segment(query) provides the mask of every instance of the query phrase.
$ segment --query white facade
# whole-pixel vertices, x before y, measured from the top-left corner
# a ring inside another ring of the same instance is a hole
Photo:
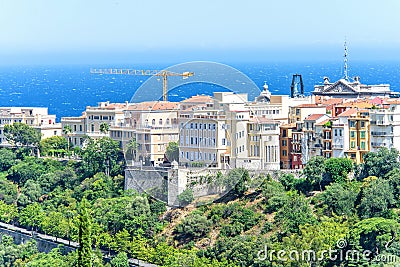
[[[56,115],[48,115],[48,108],[38,107],[0,107],[0,146],[9,146],[4,135],[4,126],[19,122],[19,123],[23,123],[33,127],[41,133],[42,139],[47,138],[53,136],[61,136],[61,124],[56,122]]]
[[[337,119],[333,121],[332,126],[332,147],[333,157],[345,157],[345,151],[349,150],[349,126],[348,122],[349,116],[343,116],[339,115]]]
[[[395,148],[400,151],[400,105],[393,104],[387,109],[370,109],[370,116],[371,124],[370,122],[371,144],[371,151],[374,152],[378,151],[380,147]]]

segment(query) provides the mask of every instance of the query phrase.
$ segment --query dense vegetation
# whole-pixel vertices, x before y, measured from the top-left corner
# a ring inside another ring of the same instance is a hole
[[[81,249],[63,256],[62,249],[56,249],[47,254],[39,253],[34,242],[16,246],[8,236],[2,236],[0,244],[0,266],[127,266],[127,258],[136,258],[163,266],[352,266],[395,266],[388,263],[400,256],[400,221],[398,216],[400,204],[400,168],[397,150],[382,148],[378,153],[367,153],[364,164],[355,167],[349,159],[324,159],[319,157],[311,159],[299,178],[287,173],[276,173],[272,175],[252,175],[244,169],[233,170],[226,175],[219,174],[216,180],[235,181],[229,194],[216,202],[167,211],[164,204],[144,194],[123,190],[123,159],[117,143],[106,137],[96,140],[88,140],[84,149],[78,152],[81,160],[59,160],[37,157],[36,148],[50,155],[70,155],[69,143],[61,138],[39,142],[15,140],[20,145],[12,149],[0,149],[0,220],[57,237],[79,242]],[[359,259],[317,253],[330,249],[344,252],[350,251],[371,252],[366,256]],[[296,257],[296,253],[282,257],[278,254],[279,250],[300,252],[313,250],[318,254],[315,259]],[[179,197],[182,203],[187,204],[193,201],[193,193],[188,189]],[[103,253],[111,254],[111,261],[106,263],[103,259]],[[378,263],[377,258],[384,255],[386,260]],[[19,129],[9,129],[10,133]]]

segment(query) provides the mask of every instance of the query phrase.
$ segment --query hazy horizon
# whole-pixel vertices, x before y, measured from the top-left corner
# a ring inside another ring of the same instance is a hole
[[[343,60],[343,44],[346,38],[349,48],[349,60],[400,60],[400,18],[397,13],[400,8],[400,2],[395,0],[374,1],[368,0],[305,1],[301,2],[288,0],[278,1],[265,1],[257,0],[244,3],[238,0],[226,1],[214,1],[208,0],[197,2],[172,0],[168,1],[89,0],[85,1],[74,0],[68,1],[34,0],[1,0],[0,7],[0,64],[108,64],[174,63],[200,60],[226,62],[319,61]]]

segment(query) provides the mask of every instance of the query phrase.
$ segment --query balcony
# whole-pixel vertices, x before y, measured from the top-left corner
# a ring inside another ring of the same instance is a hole
[[[376,125],[389,125],[389,122],[388,122],[381,120],[377,120],[376,123]]]
[[[393,132],[379,132],[375,131],[370,133],[372,134],[370,135],[375,136],[393,136]]]

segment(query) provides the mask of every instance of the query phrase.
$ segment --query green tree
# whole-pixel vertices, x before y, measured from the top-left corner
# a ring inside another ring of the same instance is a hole
[[[31,230],[37,231],[38,228],[42,223],[45,216],[45,213],[43,209],[40,205],[39,203],[34,203],[28,205],[20,211],[19,217],[19,221],[22,225],[29,226],[33,229]]]
[[[372,181],[363,188],[361,192],[361,198],[359,208],[359,215],[361,218],[382,217],[386,217],[390,216],[390,209],[395,203],[395,201],[393,193],[393,189],[390,184],[389,181],[385,180],[378,179]]]
[[[128,158],[132,158],[132,160],[136,161],[136,157],[138,146],[136,139],[137,138],[133,138],[127,143],[126,150]]]
[[[388,180],[393,189],[393,192],[395,200],[397,200],[397,207],[399,207],[400,201],[400,169],[396,168],[386,174],[385,179]]]
[[[78,235],[79,248],[78,249],[78,267],[92,267],[93,256],[92,245],[91,230],[91,226],[92,222],[90,214],[90,206],[88,201],[84,198],[81,202],[79,206],[78,225],[79,232]]]
[[[35,255],[24,265],[22,266],[31,267],[55,267],[53,266],[62,267],[66,267],[70,266],[65,256],[63,256],[58,248],[56,248],[47,253],[39,253]]]
[[[199,238],[203,237],[207,235],[211,229],[211,222],[207,220],[208,219],[204,216],[199,214],[190,214],[181,223],[176,226],[175,230],[178,235],[179,240],[180,239],[188,239],[190,240]]]
[[[70,137],[72,133],[72,129],[70,125],[66,124],[68,125],[64,125],[63,130],[63,134],[67,136],[67,149],[68,153],[70,151],[70,147],[71,137]]]
[[[100,132],[104,134],[107,134],[109,130],[109,125],[106,123],[104,122],[100,124]]]
[[[128,258],[127,254],[124,252],[120,252],[110,261],[112,267],[129,267]]]
[[[350,159],[346,158],[330,158],[325,161],[325,169],[327,174],[334,182],[343,183],[347,181],[348,179],[348,175],[353,169],[353,163]]]
[[[386,219],[379,217],[371,218],[365,219],[355,224],[351,229],[349,240],[349,244],[352,246],[351,249],[355,249],[359,251],[364,251],[368,250],[373,253],[370,255],[371,259],[378,254],[386,254],[391,245],[399,241],[400,225],[398,221],[393,219]]]
[[[41,227],[46,234],[49,234],[53,236],[62,238],[63,237],[67,236],[69,228],[68,222],[64,215],[60,212],[56,211],[50,211],[47,216],[45,216],[41,224]]]
[[[26,124],[17,122],[13,124],[4,126],[4,134],[8,142],[18,148],[21,147],[32,148],[32,153],[34,148],[38,148],[41,137],[41,133],[32,127]]]
[[[339,183],[334,183],[331,185],[326,187],[326,189],[323,193],[318,196],[318,198],[321,202],[321,204],[326,214],[330,215],[334,214],[339,215],[345,215],[350,216],[354,214],[356,210],[355,209],[356,202],[358,195],[360,189],[355,186],[344,185]]]
[[[372,152],[368,152],[364,157],[364,162],[362,166],[360,179],[370,176],[384,177],[388,173],[394,169],[400,167],[398,160],[399,156],[399,151],[394,148],[389,149],[385,147],[381,147],[376,153]]]
[[[299,226],[307,223],[312,224],[315,220],[308,202],[304,196],[300,195],[295,192],[291,191],[289,193],[287,202],[283,206],[276,214],[275,221],[282,225],[282,230],[286,233],[299,233]]]
[[[93,176],[95,174],[99,172],[103,172],[107,175],[115,176],[121,172],[121,162],[119,162],[121,149],[120,151],[118,142],[115,141],[108,137],[103,137],[97,140],[90,139],[86,147],[83,149],[82,154],[83,167],[87,177]]]
[[[17,218],[18,214],[18,210],[15,204],[7,204],[1,200],[0,201],[0,220],[3,222],[9,223],[10,222]]]
[[[16,163],[16,155],[12,150],[5,148],[1,148],[0,151],[0,170],[1,172],[6,171]]]
[[[169,142],[169,143],[166,149],[166,155],[169,161],[171,162],[175,160],[175,161],[179,162],[179,146],[178,142]]]
[[[6,204],[10,204],[14,203],[16,204],[18,193],[18,185],[2,177],[0,177],[0,200],[3,200]]]
[[[191,203],[194,199],[193,193],[192,189],[188,188],[183,191],[183,192],[178,195],[179,204],[183,206],[185,206]]]
[[[319,185],[319,188],[321,192],[322,190],[321,183],[323,179],[323,176],[325,172],[325,161],[324,157],[320,156],[317,156],[310,159],[303,170],[303,174],[309,182],[313,185]]]
[[[69,149],[69,147],[68,142],[66,138],[61,136],[53,136],[48,138],[41,140],[40,145],[40,149],[42,154],[45,155],[50,155],[54,156],[57,154],[61,154]]]
[[[25,160],[19,162],[8,170],[8,173],[7,178],[17,183],[22,184],[23,184],[28,180],[32,179],[33,181],[37,181],[41,175],[45,173],[47,171],[45,165],[41,159],[38,159],[31,157],[27,158],[23,159]]]
[[[239,197],[243,195],[246,191],[248,188],[248,183],[250,180],[249,172],[246,169],[242,168],[235,168],[237,169],[232,169],[224,178],[224,184],[227,189],[231,190],[232,193]]]
[[[30,179],[25,182],[25,183],[21,189],[21,193],[18,199],[18,203],[24,206],[31,203],[38,202],[40,197],[44,194],[41,187],[39,183],[31,179]]]
[[[262,186],[262,190],[264,198],[265,198],[266,206],[266,212],[270,213],[278,211],[280,208],[284,206],[288,199],[288,195],[286,193],[282,184],[273,180],[266,180]]]

